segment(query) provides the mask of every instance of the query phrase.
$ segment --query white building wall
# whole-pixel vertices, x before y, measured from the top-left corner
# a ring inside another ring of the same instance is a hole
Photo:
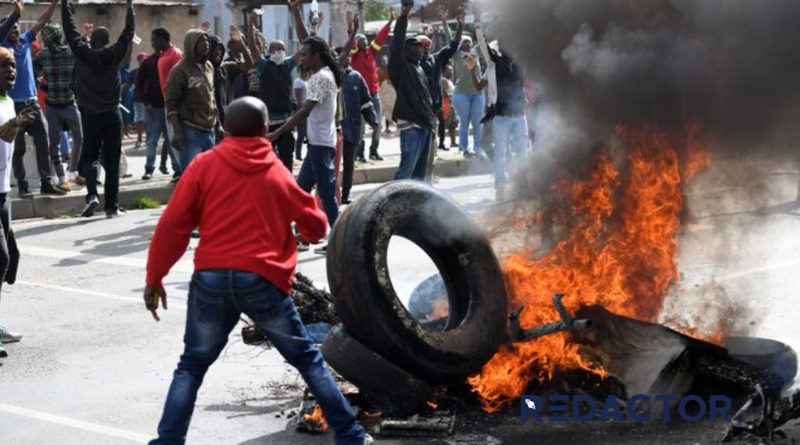
[[[200,22],[207,20],[211,23],[211,32],[221,38],[226,44],[229,39],[229,32],[230,26],[234,23],[233,19],[232,12],[228,6],[226,0],[203,0],[199,1],[205,5],[202,11]]]

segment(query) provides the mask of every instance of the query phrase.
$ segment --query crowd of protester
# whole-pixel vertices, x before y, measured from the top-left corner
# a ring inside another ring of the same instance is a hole
[[[345,57],[337,57],[339,68],[357,73],[365,83],[377,126],[359,109],[346,113],[346,103],[356,103],[361,91],[337,86],[337,109],[334,114],[335,140],[321,141],[318,132],[309,132],[308,117],[316,118],[316,112],[297,120],[291,131],[279,131],[308,102],[309,82],[316,73],[298,63],[299,53],[288,55],[285,42],[269,39],[259,29],[260,15],[250,14],[245,34],[233,26],[226,44],[221,37],[209,33],[208,21],[183,36],[183,50],[171,43],[170,31],[163,27],[151,30],[152,53],[139,52],[132,68],[133,33],[126,28],[112,46],[108,29],[85,24],[78,34],[67,7],[63,25],[49,22],[60,0],[54,0],[33,25],[22,34],[12,13],[4,23],[9,29],[2,36],[2,45],[14,52],[19,75],[10,95],[18,112],[30,106],[37,117],[16,137],[12,168],[19,197],[32,198],[23,158],[31,141],[43,195],[63,195],[72,191],[72,184],[86,185],[87,195],[83,216],[92,216],[100,202],[96,169],[101,164],[107,175],[105,208],[108,218],[125,214],[118,206],[118,177],[128,175],[126,157],[114,139],[135,138],[135,148],[147,147],[143,181],[152,179],[157,170],[178,182],[182,171],[197,154],[209,149],[222,139],[226,104],[245,95],[260,98],[268,107],[274,149],[285,167],[299,176],[295,162],[311,156],[306,172],[318,172],[327,161],[318,157],[320,141],[332,147],[333,185],[329,174],[313,173],[323,206],[333,213],[332,190],[338,205],[349,203],[355,165],[385,160],[379,153],[382,131],[394,126],[400,136],[401,160],[395,179],[438,180],[433,174],[436,153],[457,147],[465,158],[489,159],[494,163],[498,201],[504,199],[508,156],[523,157],[535,139],[536,92],[523,69],[497,42],[487,43],[477,6],[472,32],[467,31],[465,12],[434,8],[442,23],[432,26],[425,24],[417,35],[408,34],[408,8],[404,8],[396,26],[396,12],[371,40],[354,26],[351,13],[342,25],[355,32]],[[292,16],[300,43],[308,38],[320,24],[307,29],[300,8],[293,8]],[[353,112],[360,116],[359,134],[343,133],[345,122],[358,120]],[[82,122],[92,115],[88,131]],[[392,48],[382,47],[391,37]]]
[[[78,30],[68,0],[54,0],[30,29],[21,33],[18,23],[24,8],[23,0],[14,0],[14,11],[0,23],[0,155],[6,161],[0,177],[0,281],[14,282],[19,255],[10,225],[12,172],[20,198],[31,198],[23,158],[31,137],[43,196],[71,193],[73,184],[85,185],[86,197],[81,216],[92,217],[102,202],[98,186],[102,184],[105,216],[110,219],[125,215],[119,204],[119,181],[126,173],[122,142],[128,136],[147,151],[142,181],[151,180],[156,171],[171,176],[176,189],[152,239],[145,300],[154,317],[160,300],[166,309],[166,294],[160,281],[184,252],[195,229],[202,234],[192,292],[204,292],[206,299],[220,298],[218,290],[260,287],[269,297],[255,305],[243,292],[236,294],[229,313],[245,312],[274,336],[273,343],[303,374],[335,431],[337,444],[370,443],[306,336],[293,307],[285,304],[299,251],[322,239],[350,201],[355,164],[384,160],[379,152],[383,128],[394,126],[400,137],[400,162],[394,179],[432,181],[436,152],[457,146],[465,158],[493,159],[497,200],[504,200],[510,155],[522,160],[535,138],[531,118],[537,101],[522,66],[497,42],[487,43],[478,9],[474,11],[478,51],[474,50],[463,7],[454,12],[455,34],[450,27],[450,12],[436,9],[442,25],[411,35],[408,23],[414,3],[406,0],[372,40],[360,32],[360,17],[348,13],[346,22],[348,42],[334,49],[316,32],[325,17],[315,10],[307,22],[301,11],[302,0],[288,0],[300,48],[288,55],[286,42],[271,40],[258,29],[259,14],[249,16],[244,33],[232,25],[227,41],[210,33],[207,21],[184,34],[182,49],[173,44],[168,28],[149,29],[153,52],[136,54],[136,67],[130,66],[136,37],[134,5],[128,0],[124,30],[113,40],[109,29],[86,24]],[[220,335],[199,339],[187,325],[186,349],[174,377],[155,444],[184,443],[195,397],[205,372],[221,349],[238,315],[214,327]],[[8,354],[2,345],[22,338],[0,325],[0,358]],[[50,22],[60,2],[62,23]],[[388,54],[382,46],[391,38]]]

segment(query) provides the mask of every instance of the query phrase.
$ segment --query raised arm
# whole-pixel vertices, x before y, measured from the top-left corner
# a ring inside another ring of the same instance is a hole
[[[242,35],[240,30],[235,25],[231,25],[230,30],[230,43],[231,47],[239,50],[243,56],[243,61],[229,62],[223,63],[223,67],[234,67],[239,70],[239,72],[245,73],[253,67],[254,65],[253,59],[242,39]]]
[[[36,36],[41,30],[50,20],[55,10],[58,5],[58,0],[52,0],[50,4],[43,14],[39,17],[37,21],[31,29],[31,32]]]
[[[12,13],[0,24],[0,41],[4,41],[7,37],[8,33],[12,30],[14,26],[18,21],[24,9],[24,0],[14,0],[14,9]]]
[[[442,22],[444,35],[448,45],[453,41],[453,36],[448,24],[448,16],[446,8],[441,5],[436,5],[435,11],[439,17]]]
[[[349,25],[349,31],[348,40],[345,45],[340,56],[339,62],[340,66],[344,66],[354,46],[355,38],[358,32],[360,20],[359,16],[355,15]]]
[[[376,55],[380,50],[382,46],[383,46],[391,31],[391,27],[396,19],[396,13],[393,8],[390,12],[390,19],[386,24],[379,32],[376,36],[372,43],[372,50],[376,52]]]
[[[132,0],[127,0],[127,9],[125,26],[117,42],[113,45],[110,48],[113,53],[115,63],[121,63],[132,48],[132,41],[135,31],[135,17]]]
[[[289,0],[289,5],[290,11],[293,17],[298,38],[301,43],[305,41],[308,37],[309,33],[306,27],[302,16],[301,7],[303,0]]]
[[[127,50],[123,58],[122,65],[122,66],[129,67],[131,63],[133,46],[132,44],[128,44],[127,46]]]
[[[413,1],[408,3],[403,3],[400,16],[396,21],[394,32],[394,36],[391,45],[390,60],[389,65],[398,68],[403,61],[404,57],[405,43],[408,24],[408,18],[414,5]]]
[[[86,42],[78,31],[75,25],[70,5],[68,0],[62,0],[62,25],[66,41],[71,48],[76,58],[85,59],[91,51],[90,50]]]
[[[449,45],[442,49],[436,55],[439,64],[443,65],[447,64],[458,51],[466,21],[466,14],[464,8],[459,8],[457,15],[458,26],[455,38],[450,41]]]
[[[257,17],[257,14],[251,12],[248,20],[247,39],[248,44],[250,48],[252,58],[257,61],[261,59],[262,55],[256,40],[256,32],[255,21]]]
[[[473,13],[475,21],[475,29],[479,48],[484,59],[489,66],[493,65],[494,63],[490,53],[483,29],[481,19],[481,13],[479,8],[476,3],[473,8]]]

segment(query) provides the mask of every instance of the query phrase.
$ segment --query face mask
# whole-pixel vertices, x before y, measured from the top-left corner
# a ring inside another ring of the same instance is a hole
[[[285,58],[285,52],[284,50],[280,50],[270,54],[270,60],[274,62],[275,64],[280,65],[284,62]]]

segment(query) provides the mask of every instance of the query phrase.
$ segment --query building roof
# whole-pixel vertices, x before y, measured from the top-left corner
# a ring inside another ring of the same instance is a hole
[[[136,0],[133,6],[179,6],[202,7],[202,3],[162,0]],[[78,0],[76,4],[98,5],[121,4],[126,4],[126,0]]]
[[[134,6],[159,6],[174,7],[179,6],[200,8],[204,6],[202,3],[188,1],[152,0],[135,0]],[[125,5],[127,0],[78,0],[73,4],[84,5]],[[26,6],[35,4],[47,6],[49,4],[45,2],[34,2],[32,3],[26,3]],[[0,4],[11,4],[11,0],[0,0]]]

